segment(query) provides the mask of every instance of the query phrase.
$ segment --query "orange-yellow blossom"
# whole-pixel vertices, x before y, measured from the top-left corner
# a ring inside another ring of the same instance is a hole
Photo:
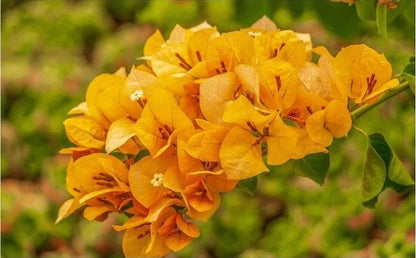
[[[335,68],[343,89],[347,92],[348,97],[352,99],[356,103],[361,104],[374,102],[380,95],[386,91],[399,85],[399,81],[396,79],[392,79],[392,67],[385,57],[374,50],[363,44],[359,45],[352,45],[344,48],[335,56]]]

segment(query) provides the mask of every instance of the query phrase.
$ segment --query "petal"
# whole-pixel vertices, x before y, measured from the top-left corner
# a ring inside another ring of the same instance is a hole
[[[176,218],[176,224],[180,230],[188,236],[194,238],[199,237],[200,233],[199,230],[195,224],[191,222],[186,222],[183,218],[181,214],[177,213]]]
[[[267,31],[273,31],[277,30],[277,27],[275,23],[266,16],[263,16],[263,17],[256,21],[251,27],[254,28],[261,28],[266,30]]]
[[[304,42],[305,44],[306,55],[306,59],[307,61],[311,61],[312,59],[312,44],[311,37],[309,33],[297,33],[296,31],[295,35],[296,33],[297,38]]]
[[[133,128],[135,130],[136,134],[140,141],[149,151],[152,156],[155,156],[161,148],[167,144],[167,139],[164,139],[158,129],[159,128],[159,124],[155,118],[148,105],[147,104],[143,110],[141,118],[137,121]]]
[[[238,64],[237,59],[229,42],[225,36],[226,35],[222,35],[211,39],[207,47],[206,56],[206,65],[208,74],[213,75],[227,72],[232,71],[233,67]]]
[[[101,215],[106,213],[109,212],[114,211],[108,206],[90,206],[85,208],[83,214],[86,219],[90,221],[94,220],[95,219]]]
[[[254,96],[256,103],[260,103],[259,98],[260,93],[259,92],[259,77],[254,67],[248,65],[242,64],[238,64],[234,69],[234,71],[238,77],[242,85],[242,88],[243,94],[250,94]]]
[[[271,165],[279,165],[284,163],[290,159],[292,155],[295,150],[297,141],[297,134],[293,131],[291,127],[285,124],[278,115],[271,125],[269,131],[270,136],[267,139],[267,163]]]
[[[176,226],[176,216],[177,215],[173,214],[165,220],[164,220],[162,225],[161,225],[157,231],[158,234],[162,235],[166,235],[175,230]]]
[[[220,152],[221,164],[226,174],[228,179],[241,179],[248,178],[269,170],[263,163],[261,145],[257,138],[253,136],[249,131],[235,125],[228,133],[224,139]]]
[[[158,52],[163,44],[165,43],[165,41],[162,35],[159,30],[156,30],[155,33],[150,36],[145,43],[143,52],[145,56],[150,56]]]
[[[180,109],[186,114],[186,116],[190,118],[191,119],[195,119],[200,118],[202,117],[200,108],[199,103],[199,98],[188,94],[186,95],[180,99],[179,104]]]
[[[375,87],[373,92],[365,97],[365,101],[366,103],[370,103],[376,100],[376,96],[377,97],[386,91],[393,88],[397,87],[399,84],[399,83],[398,79],[392,79],[379,87]]]
[[[79,201],[81,204],[85,203],[90,200],[94,198],[108,193],[119,192],[123,192],[120,187],[119,187],[115,186],[117,187],[107,188],[91,192],[83,196],[82,197]]]
[[[152,59],[151,61],[151,65],[154,72],[155,72],[156,76],[160,78],[161,77],[167,76],[175,74],[181,74],[181,73],[185,74],[187,70],[186,70],[180,66],[175,65],[163,60],[156,59]]]
[[[168,168],[165,173],[163,179],[163,185],[167,188],[173,191],[178,192],[182,192],[184,188],[184,176],[177,166],[172,165]]]
[[[140,150],[141,150],[141,146],[138,145],[138,144],[134,138],[129,138],[124,144],[118,148],[120,152],[124,153],[125,154],[137,155]]]
[[[159,230],[172,216],[173,220],[172,221],[174,226],[175,222],[175,218],[176,212],[174,208],[170,207],[168,207],[161,212],[160,215],[157,220],[150,225],[151,236],[151,240],[146,250],[146,253],[148,253],[155,249],[157,250],[160,249],[160,248],[161,243],[164,247],[166,244],[166,235],[159,234]],[[173,229],[168,226],[167,230]]]
[[[195,64],[205,59],[207,48],[210,38],[214,36],[217,32],[216,28],[206,28],[208,29],[203,29],[196,32],[192,34],[193,35],[189,38],[187,46],[188,54],[190,56],[191,62]]]
[[[167,126],[172,129],[176,128],[187,127],[193,127],[192,122],[178,106],[177,101],[171,92],[161,88],[155,87],[153,88],[145,89],[145,94],[148,100],[148,104],[153,114],[160,123]]]
[[[192,208],[192,206],[188,206],[187,205],[188,209],[187,215],[192,218],[195,219],[205,222],[214,214],[219,207],[221,202],[221,199],[219,194],[217,193],[212,193],[211,195],[213,200],[212,201],[213,204],[209,210],[203,212],[199,212]]]
[[[206,176],[205,181],[208,189],[212,192],[220,192],[220,193],[224,192],[228,192],[232,190],[237,186],[238,180],[233,180],[227,179],[227,178],[226,174],[222,171],[215,171],[218,172],[222,172],[218,174],[211,174]]]
[[[127,67],[121,67],[119,68],[118,68],[116,72],[112,73],[115,75],[117,75],[121,77],[125,78],[127,77],[126,68]]]
[[[71,115],[88,114],[89,111],[88,110],[87,103],[85,102],[83,102],[81,103],[75,107],[70,110],[70,111],[66,114]]]
[[[102,112],[99,106],[98,102],[98,98],[102,92],[109,88],[114,87],[118,88],[122,86],[125,82],[125,78],[117,75],[107,74],[101,74],[94,79],[89,85],[86,94],[86,100],[88,108],[92,115],[104,126],[108,126],[108,121]],[[104,104],[106,103],[101,103]]]
[[[113,225],[113,228],[117,231],[121,231],[132,228],[138,227],[146,223],[147,223],[144,219],[144,217],[140,216],[134,216],[130,218],[121,226],[117,225]]]
[[[133,93],[137,90],[143,90],[144,88],[161,86],[160,85],[158,79],[153,75],[147,72],[140,70],[136,69],[132,69],[129,74],[126,80],[125,84],[125,88],[127,92],[129,95]]]
[[[174,29],[171,31],[170,36],[168,40],[168,43],[181,43],[183,42],[185,37],[186,29],[185,29],[179,25],[175,25]]]
[[[246,33],[238,31],[233,31],[235,32],[230,32],[222,34],[226,39],[231,47],[234,56],[239,64],[245,64],[254,66],[256,57],[255,58],[254,42],[253,38]]]
[[[215,205],[214,201],[210,200],[207,198],[202,198],[199,196],[191,196],[187,198],[187,200],[190,206],[198,212],[205,212],[211,210]]]
[[[188,245],[188,244],[194,239],[190,237],[179,231],[180,232],[174,232],[170,234],[166,237],[166,245],[172,250],[176,252],[182,249]]]
[[[105,148],[107,153],[110,153],[124,144],[132,137],[136,134],[133,128],[134,122],[131,120],[127,118],[121,118],[110,125],[107,135]]]
[[[66,172],[66,188],[69,193],[74,196],[79,196],[82,187],[81,186],[81,182],[78,181],[78,179],[75,174],[74,167],[74,160],[71,158],[68,164]]]
[[[330,102],[326,108],[325,113],[325,127],[331,132],[333,136],[337,138],[345,136],[351,128],[352,124],[352,120],[349,111],[344,103],[338,100],[335,100]]]
[[[61,206],[59,210],[57,220],[56,218],[55,224],[59,223],[60,221],[74,212],[78,209],[84,205],[82,204],[80,204],[77,198],[73,199],[70,199],[64,202]]]
[[[153,241],[152,245],[150,245],[151,241],[150,234],[150,226],[146,225],[138,228],[127,229],[124,235],[122,244],[123,248],[123,252],[125,257],[142,257],[163,256],[169,253],[170,249],[166,245],[163,237],[159,236]],[[146,249],[150,246],[149,250]]]
[[[189,154],[185,149],[187,140],[189,137],[194,131],[193,128],[192,130],[188,130],[188,132],[183,132],[184,130],[181,132],[178,132],[177,143],[177,154],[178,162],[180,170],[184,172],[195,171],[201,170],[203,168],[202,164],[200,160],[190,155]],[[190,135],[185,135],[185,134],[189,134]]]
[[[129,111],[136,113],[134,109],[138,107],[138,104],[130,100],[130,96],[124,95],[123,96],[124,80],[123,83],[119,85],[113,87],[109,87],[105,89],[101,92],[99,94],[96,98],[96,103],[99,109],[106,119],[111,122],[115,121],[119,119],[130,115]]]
[[[300,40],[295,40],[297,41],[290,41],[286,42],[286,44],[281,50],[278,55],[278,58],[280,58],[287,61],[293,65],[295,67],[302,67],[308,58],[309,53],[308,52],[308,48],[309,50],[308,44]]]
[[[278,92],[285,93],[285,102],[288,102],[285,106],[290,106],[293,102],[295,98],[296,94],[290,94],[290,90],[288,91],[288,87],[290,80],[290,75],[294,70],[293,66],[289,63],[283,60],[277,59],[272,59],[268,60],[261,65],[256,67],[259,75],[260,83],[260,96],[262,101],[266,106],[270,108],[277,109],[282,101],[283,100],[279,100]]]
[[[322,152],[327,153],[328,151],[325,147],[320,144],[313,141],[309,136],[306,130],[307,129],[299,128],[293,128],[297,134],[298,135],[298,139],[297,143],[296,148],[291,158],[294,159],[300,159],[306,156],[307,155],[314,153],[318,153]]]
[[[316,112],[308,117],[306,121],[306,129],[310,138],[317,143],[318,143],[324,146],[328,146],[332,143],[332,139],[333,137],[330,131],[329,131],[324,127],[325,123],[325,110],[321,110],[317,112]]]
[[[106,132],[105,131],[98,122],[91,118],[86,116],[78,116],[69,118],[64,121],[65,130],[68,137],[70,141],[82,147],[97,149],[101,149],[104,145],[105,136]]]
[[[190,155],[201,160],[206,161],[213,162],[217,162],[220,160],[219,155],[220,149],[224,138],[228,131],[228,128],[222,126],[218,126],[214,124],[209,130],[199,132],[190,137],[186,144],[185,149]]]
[[[82,188],[81,190],[85,190],[85,192],[94,194],[94,192],[102,190],[115,191],[115,190],[122,191],[128,191],[127,180],[128,171],[124,163],[117,158],[113,156],[101,153],[95,153],[87,156],[83,156],[74,162],[74,168],[73,175],[75,181],[79,182]],[[100,173],[105,173],[112,177],[117,184],[117,185],[113,187],[109,187],[101,185],[96,184],[97,182],[93,178],[100,175]]]
[[[223,117],[224,122],[237,124],[242,127],[250,130],[250,128],[246,123],[251,122],[258,130],[262,131],[264,127],[272,121],[276,114],[275,112],[265,115],[261,115],[247,99],[245,96],[240,96],[237,100],[231,102],[226,106],[225,111]]]
[[[304,66],[298,69],[298,76],[306,88],[313,94],[317,95],[322,98],[326,98],[330,92],[331,86],[330,80],[328,76],[323,69],[312,63],[306,62]]]
[[[160,218],[166,213],[166,210],[173,209],[172,206],[185,207],[185,205],[183,201],[179,199],[164,198],[154,204],[149,210],[149,214],[145,219],[146,222],[154,222],[161,219]]]
[[[138,162],[131,166],[129,172],[129,180],[131,191],[136,200],[148,208],[163,197],[167,190],[164,186],[155,186],[151,184],[151,180],[154,178],[154,174],[159,173],[164,174],[170,162],[161,158],[157,159],[154,159],[150,156],[146,156]]]
[[[200,89],[200,103],[201,111],[205,118],[209,121],[215,123],[221,123],[225,107],[227,101],[234,99],[234,92],[237,87],[237,76],[233,73],[227,73],[215,76],[210,78],[201,84]]]

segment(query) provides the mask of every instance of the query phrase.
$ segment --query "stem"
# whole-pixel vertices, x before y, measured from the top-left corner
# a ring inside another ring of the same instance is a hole
[[[368,137],[364,130],[361,129],[355,126],[351,127],[354,129],[365,137],[367,138]]]
[[[406,81],[400,84],[394,89],[388,92],[381,97],[373,103],[371,104],[366,104],[358,108],[351,113],[351,117],[352,116],[354,120],[358,119],[360,116],[377,106],[387,100],[395,96],[408,88],[409,88],[409,83]]]

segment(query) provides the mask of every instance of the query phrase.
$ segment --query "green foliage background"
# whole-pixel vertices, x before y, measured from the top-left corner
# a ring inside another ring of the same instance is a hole
[[[65,170],[68,158],[57,154],[60,148],[71,145],[65,135],[62,122],[68,110],[83,100],[87,85],[97,75],[104,72],[113,72],[120,66],[130,67],[142,53],[143,42],[157,27],[167,36],[175,24],[193,26],[205,20],[225,31],[249,26],[265,14],[274,20],[280,28],[311,33],[314,45],[324,44],[334,54],[347,44],[364,43],[385,54],[392,64],[395,73],[399,73],[414,54],[414,18],[409,18],[412,14],[399,15],[388,26],[388,38],[378,35],[376,22],[359,20],[354,6],[322,0],[310,1],[271,1],[267,0],[153,1],[57,1],[22,1],[2,0],[1,40],[2,48],[1,79],[2,85],[1,106],[2,112],[1,199],[1,257],[69,257],[76,256],[99,257],[121,257],[121,234],[112,231],[111,225],[123,220],[114,215],[104,223],[88,222],[78,213],[57,225],[54,224],[59,205],[69,197],[65,190]],[[201,236],[184,250],[168,257],[337,257],[380,256],[415,257],[415,206],[414,189],[401,194],[390,191],[383,192],[374,211],[361,206],[360,181],[366,146],[365,139],[353,130],[346,138],[339,139],[330,147],[331,163],[328,177],[322,187],[308,179],[294,175],[290,164],[273,168],[271,172],[258,177],[258,190],[253,197],[239,190],[223,195],[222,206],[208,223],[200,225]],[[415,137],[414,95],[407,91],[361,117],[356,124],[368,132],[382,132],[410,174],[414,177]]]

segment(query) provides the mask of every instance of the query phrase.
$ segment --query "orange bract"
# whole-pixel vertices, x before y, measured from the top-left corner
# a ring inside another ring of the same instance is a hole
[[[64,124],[68,138],[75,146],[63,149],[60,153],[72,155],[67,170],[67,189],[73,198],[65,202],[60,209],[57,222],[85,205],[84,215],[87,219],[103,221],[110,212],[126,213],[130,217],[125,224],[112,226],[118,231],[124,230],[123,251],[126,256],[162,256],[186,247],[200,232],[192,220],[206,221],[215,213],[221,202],[221,193],[233,190],[239,181],[269,171],[268,165],[281,165],[292,159],[300,159],[312,153],[326,152],[333,139],[345,136],[353,125],[348,104],[349,99],[358,104],[371,103],[387,90],[398,85],[397,79],[391,79],[391,67],[384,56],[364,45],[355,45],[344,48],[334,57],[323,47],[312,48],[312,42],[309,35],[279,29],[266,16],[251,27],[227,33],[219,33],[216,28],[206,23],[187,29],[177,25],[166,40],[158,30],[149,38],[144,47],[144,64],[135,66],[127,73],[123,67],[114,74],[103,74],[96,77],[88,87],[85,101],[71,110]],[[318,64],[312,63],[312,51],[320,56]]]

